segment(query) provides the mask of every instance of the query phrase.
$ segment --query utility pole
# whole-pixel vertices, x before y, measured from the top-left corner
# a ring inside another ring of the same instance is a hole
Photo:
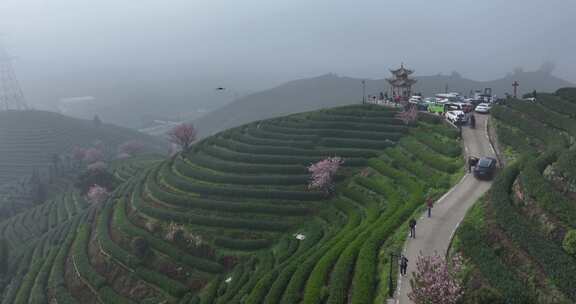
[[[25,110],[29,108],[26,105],[23,93],[15,74],[12,64],[13,57],[9,56],[7,52],[4,48],[0,40],[0,109],[9,110]]]
[[[362,104],[365,104],[366,102],[365,86],[365,80],[363,80],[361,81],[362,85]]]
[[[513,86],[514,98],[517,98],[517,89],[519,85],[518,81],[513,81],[515,82],[511,85]]]

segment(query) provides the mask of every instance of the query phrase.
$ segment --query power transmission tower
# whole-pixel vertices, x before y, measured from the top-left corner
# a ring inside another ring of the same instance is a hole
[[[16,77],[12,64],[13,57],[9,56],[7,52],[0,41],[0,110],[24,110],[28,109],[24,97],[23,92]]]

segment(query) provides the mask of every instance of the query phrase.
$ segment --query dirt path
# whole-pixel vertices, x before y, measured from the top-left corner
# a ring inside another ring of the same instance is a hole
[[[408,274],[399,280],[395,303],[405,304],[412,303],[407,296],[410,291],[409,281],[412,273],[416,268],[416,261],[420,251],[425,255],[430,255],[436,252],[442,255],[446,253],[452,237],[459,224],[464,217],[468,209],[490,188],[491,182],[479,181],[470,174],[466,174],[459,183],[435,203],[432,213],[432,217],[428,218],[424,213],[419,220],[416,229],[416,238],[407,240],[405,253],[409,261],[407,270]],[[476,129],[463,128],[463,137],[466,156],[471,155],[496,157],[490,144],[486,130],[488,117],[476,114]]]

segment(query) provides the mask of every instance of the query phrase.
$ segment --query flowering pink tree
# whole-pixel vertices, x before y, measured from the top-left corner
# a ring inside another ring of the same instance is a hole
[[[406,124],[410,124],[414,122],[418,119],[418,111],[416,107],[417,106],[411,105],[405,110],[397,114],[396,117],[403,121]]]
[[[104,157],[104,154],[100,149],[96,148],[87,148],[89,149],[85,149],[84,157],[83,159],[86,163],[90,164],[103,161]]]
[[[85,157],[86,149],[83,148],[78,146],[74,146],[72,149],[71,154],[72,158],[76,161],[82,161]]]
[[[94,185],[89,188],[89,189],[87,193],[87,197],[89,202],[93,204],[99,204],[103,202],[108,198],[110,194],[107,190],[107,189],[98,185]]]
[[[340,167],[344,162],[342,158],[338,157],[329,157],[309,166],[308,169],[311,175],[311,179],[308,186],[309,189],[318,189],[325,192],[327,195],[331,193],[335,184],[333,180],[336,173]]]
[[[176,126],[166,134],[169,136],[169,140],[173,143],[179,146],[181,150],[186,151],[190,148],[191,144],[196,140],[197,132],[194,126],[190,123],[183,123]]]
[[[132,156],[142,152],[144,148],[144,144],[141,142],[137,140],[130,140],[120,145],[118,149],[119,150],[119,154],[125,154],[132,155]]]
[[[451,264],[447,263],[445,259],[437,254],[430,256],[426,256],[420,255],[416,263],[417,269],[414,273],[410,283],[412,290],[408,295],[411,300],[418,304],[456,304],[463,294],[463,289],[460,282],[455,276],[462,268],[462,258],[458,255],[452,259]]]

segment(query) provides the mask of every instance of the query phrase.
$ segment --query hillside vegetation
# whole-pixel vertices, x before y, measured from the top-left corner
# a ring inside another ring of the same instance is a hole
[[[576,155],[572,148],[576,134],[576,96],[574,89],[561,89],[555,94],[538,94],[537,103],[513,101],[493,109],[492,114],[495,119],[499,142],[504,148],[509,164],[495,181],[491,192],[467,216],[457,235],[456,247],[463,252],[468,262],[470,271],[467,277],[467,303],[576,303],[576,191]]]
[[[0,231],[11,262],[1,270],[11,277],[3,292],[3,303],[45,303],[53,298],[59,303],[379,303],[386,297],[390,253],[400,251],[406,236],[406,221],[420,210],[426,196],[440,197],[462,174],[463,168],[458,132],[445,126],[433,117],[423,116],[417,124],[406,125],[396,117],[396,110],[376,106],[356,105],[299,114],[252,123],[217,134],[194,145],[190,151],[178,154],[164,162],[142,161],[126,165],[117,165],[115,175],[125,181],[107,202],[97,205],[89,205],[75,191],[68,191],[59,198],[0,223]],[[336,193],[328,199],[323,192],[309,190],[307,166],[328,156],[341,156],[345,162],[337,177]]]
[[[111,147],[115,147],[129,140],[138,140],[147,144],[148,149],[155,152],[164,152],[161,147],[165,146],[159,140],[132,130],[105,124],[96,125],[91,121],[81,120],[68,117],[56,113],[40,111],[0,111],[0,184],[5,183],[29,176],[36,170],[46,170],[53,159],[54,155],[60,155],[70,151],[73,146],[80,146],[89,145],[93,142],[100,141]]]

